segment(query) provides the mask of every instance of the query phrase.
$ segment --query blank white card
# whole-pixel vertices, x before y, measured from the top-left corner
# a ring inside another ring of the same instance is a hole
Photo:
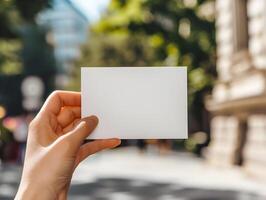
[[[97,127],[88,139],[120,138],[121,139],[183,139],[187,138],[187,128],[188,124],[187,115],[187,71],[186,67],[83,67],[81,70],[81,84],[82,106],[82,117],[86,117],[92,115],[96,115],[99,119],[99,123]]]

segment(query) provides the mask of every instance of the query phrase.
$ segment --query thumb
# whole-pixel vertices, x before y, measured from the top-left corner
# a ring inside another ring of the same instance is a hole
[[[74,141],[75,144],[81,145],[85,139],[89,136],[96,127],[98,123],[98,118],[95,116],[91,116],[89,117],[83,118],[79,123],[73,130],[68,133],[67,134],[66,138],[67,136],[70,140]]]

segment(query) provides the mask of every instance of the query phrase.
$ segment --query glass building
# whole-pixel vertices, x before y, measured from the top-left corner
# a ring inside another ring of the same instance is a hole
[[[54,0],[51,8],[43,12],[38,16],[37,21],[40,25],[47,27],[50,31],[47,35],[47,39],[54,47],[55,56],[57,63],[58,68],[58,72],[63,74],[70,72],[73,65],[73,61],[79,58],[80,54],[80,48],[81,44],[85,42],[87,37],[89,22],[86,16],[69,0]]]

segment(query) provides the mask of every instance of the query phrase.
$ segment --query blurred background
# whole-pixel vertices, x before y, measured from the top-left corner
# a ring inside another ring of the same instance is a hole
[[[13,199],[19,183],[26,144],[28,125],[40,108],[46,97],[55,89],[80,91],[80,66],[187,66],[188,71],[189,101],[189,140],[125,140],[119,148],[92,156],[83,163],[74,174],[69,199],[134,200],[142,199],[163,200],[261,200],[266,198],[266,35],[266,0],[84,0],[0,0],[0,199],[6,200]]]

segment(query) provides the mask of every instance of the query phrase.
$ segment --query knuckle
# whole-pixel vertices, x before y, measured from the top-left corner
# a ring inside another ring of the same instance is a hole
[[[38,123],[39,124],[37,119],[36,118],[32,120],[29,125],[29,129],[34,129],[38,127]]]
[[[28,128],[30,129],[28,130],[41,130],[43,128],[44,124],[42,122],[45,120],[41,119],[41,118],[38,114],[29,124]]]
[[[59,95],[61,91],[60,90],[56,90],[54,91],[49,95],[51,96],[55,96]]]

